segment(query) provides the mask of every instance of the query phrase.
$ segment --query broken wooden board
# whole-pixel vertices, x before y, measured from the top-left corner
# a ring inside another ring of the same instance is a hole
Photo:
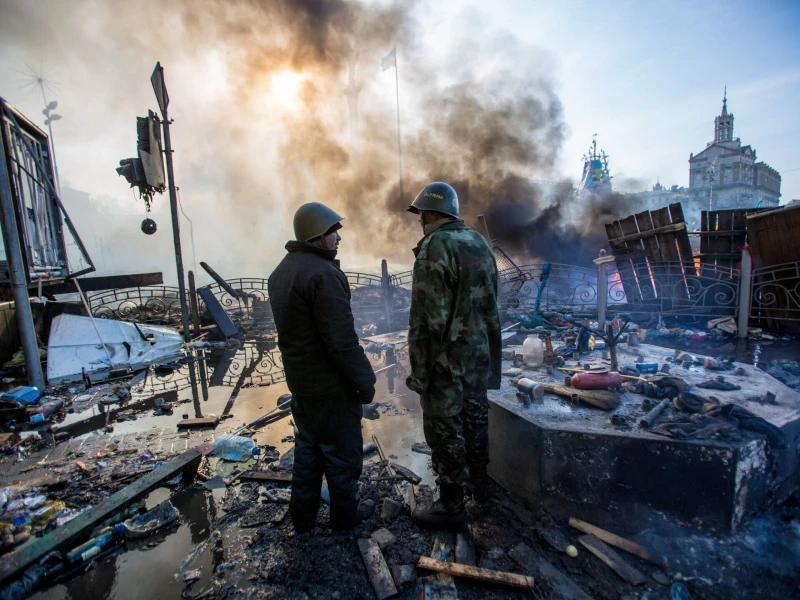
[[[0,584],[4,585],[46,555],[53,551],[73,547],[83,538],[87,537],[91,530],[165,482],[173,478],[195,462],[199,462],[202,455],[200,450],[193,448],[163,464],[160,468],[152,470],[136,481],[113,494],[96,506],[80,514],[63,526],[58,528],[42,537],[34,540],[12,553],[4,555],[0,565]]]
[[[643,574],[627,563],[614,550],[593,534],[590,534],[579,537],[579,542],[593,554],[603,562],[624,580],[636,586],[644,583],[648,580]]]
[[[532,589],[534,582],[533,577],[493,570],[462,564],[443,561],[421,556],[417,564],[418,568],[426,569],[453,576],[479,580],[484,582],[502,585],[519,589]]]
[[[212,427],[216,427],[219,422],[219,418],[210,416],[191,419],[183,419],[177,423],[177,428],[182,429],[191,428]]]
[[[442,573],[437,573],[426,578],[425,590],[429,592],[426,596],[426,600],[428,597],[432,600],[457,600],[458,596],[457,590],[453,579],[450,575]],[[442,542],[437,537],[434,542],[430,557],[435,560],[441,560],[451,556],[453,549],[449,543]]]
[[[577,394],[580,400],[585,403],[600,409],[610,411],[616,409],[620,403],[620,399],[617,393],[606,390],[583,390],[556,384],[542,383],[545,391],[561,396],[571,398],[573,394]]]
[[[541,581],[546,581],[556,594],[565,600],[593,600],[570,579],[553,566],[524,543],[520,543],[509,551],[508,555],[527,573],[533,575]]]
[[[667,566],[663,557],[636,543],[578,519],[571,517],[569,520],[569,525],[587,534],[592,534],[606,543],[642,558],[660,566]]]
[[[477,564],[471,530],[466,533],[458,533],[456,537],[456,543],[455,554],[456,562],[465,565],[477,566]]]
[[[291,483],[293,474],[285,472],[265,471],[246,471],[238,475],[238,479],[245,481],[259,481],[285,483]]]
[[[377,543],[371,539],[358,539],[358,546],[376,596],[380,600],[395,596],[398,592],[394,584],[394,581],[385,561],[381,551]]]
[[[389,462],[389,467],[394,470],[396,475],[400,475],[401,476],[412,484],[417,485],[421,483],[422,478],[409,469],[403,466],[393,462]]]
[[[268,523],[276,524],[282,522],[288,513],[289,509],[288,505],[278,505],[271,503],[257,506],[245,513],[238,523],[239,527],[245,528],[256,527]]]

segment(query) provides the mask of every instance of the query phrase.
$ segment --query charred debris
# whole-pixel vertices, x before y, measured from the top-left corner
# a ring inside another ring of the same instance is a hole
[[[171,560],[165,582],[187,599],[239,597],[380,597],[746,598],[758,593],[788,597],[798,589],[800,365],[791,354],[798,320],[799,256],[791,256],[800,208],[703,211],[700,232],[689,232],[680,203],[606,222],[608,252],[601,251],[592,268],[541,261],[526,267],[479,226],[493,246],[500,271],[500,309],[504,325],[504,387],[490,397],[493,498],[488,505],[469,504],[471,530],[458,536],[419,531],[408,518],[413,507],[433,494],[428,448],[418,434],[419,405],[404,388],[410,273],[390,274],[385,260],[379,274],[349,273],[357,326],[384,393],[367,411],[361,498],[375,506],[374,515],[347,536],[327,531],[325,505],[317,532],[296,536],[288,518],[294,432],[264,279],[226,279],[205,263],[200,264],[215,282],[196,290],[194,273],[188,272],[188,293],[163,286],[160,272],[101,278],[56,270],[64,235],[53,236],[51,252],[37,253],[16,220],[4,220],[4,238],[26,249],[9,268],[4,326],[12,344],[2,371],[4,392],[0,399],[0,598],[21,598],[40,589],[108,572],[123,552],[155,553],[183,528],[191,530],[191,544]],[[3,102],[4,136],[24,136],[31,156],[47,136]],[[140,158],[120,168],[145,188],[166,190],[171,175]],[[35,208],[66,214],[52,185],[52,166],[38,162],[34,171],[49,203]],[[4,210],[33,210],[30,199],[2,181]],[[151,143],[161,144],[157,124],[168,119],[164,92],[161,121],[152,113],[141,127]],[[14,330],[15,310],[32,325]],[[200,517],[185,507],[201,498]],[[68,230],[83,247],[67,216]]]

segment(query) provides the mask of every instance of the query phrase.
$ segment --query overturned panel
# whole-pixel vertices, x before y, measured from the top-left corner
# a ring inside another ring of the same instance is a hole
[[[637,426],[647,409],[642,407],[643,395],[622,391],[619,407],[609,413],[586,405],[574,406],[567,400],[548,395],[543,400],[526,405],[519,400],[509,379],[504,381],[502,390],[490,393],[490,474],[497,482],[532,506],[543,505],[565,516],[574,516],[607,526],[640,528],[646,523],[673,521],[708,531],[734,531],[749,517],[790,495],[799,486],[797,451],[800,435],[800,395],[754,366],[742,365],[746,374],[728,379],[741,384],[741,390],[728,392],[696,389],[695,384],[716,374],[701,367],[673,367],[673,373],[691,385],[693,391],[742,406],[779,428],[785,437],[785,448],[770,442],[763,435],[743,430],[739,439],[679,439],[658,435]],[[762,405],[746,399],[769,389],[778,396],[778,404]],[[551,376],[527,368],[524,376],[540,381],[563,380],[564,372]],[[646,345],[641,350],[646,357],[663,359],[668,350]],[[662,423],[676,410],[670,405],[661,419]]]

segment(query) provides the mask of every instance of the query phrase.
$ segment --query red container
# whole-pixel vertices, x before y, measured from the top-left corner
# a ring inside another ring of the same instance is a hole
[[[574,388],[581,389],[600,389],[617,388],[622,387],[623,379],[619,372],[603,372],[595,373],[587,372],[585,373],[578,373],[571,377],[571,383]]]

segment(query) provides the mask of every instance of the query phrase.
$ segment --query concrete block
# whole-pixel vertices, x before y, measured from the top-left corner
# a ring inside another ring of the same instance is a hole
[[[380,528],[372,533],[371,539],[377,543],[381,550],[385,549],[395,543],[396,539],[394,535],[385,528]]]

